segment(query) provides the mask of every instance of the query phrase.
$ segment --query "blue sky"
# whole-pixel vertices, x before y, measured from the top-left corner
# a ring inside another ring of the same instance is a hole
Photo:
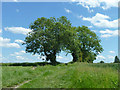
[[[118,7],[117,7],[115,2],[109,3],[105,1],[106,2],[98,2],[101,4],[97,6],[92,3],[92,1],[88,3],[84,2],[81,5],[81,0],[78,0],[76,3],[75,0],[72,0],[72,2],[19,2],[16,0],[13,1],[15,2],[2,2],[2,32],[1,30],[2,37],[0,37],[0,47],[2,47],[2,54],[0,54],[0,58],[2,58],[2,62],[37,62],[42,61],[39,57],[38,55],[33,56],[29,53],[25,53],[25,46],[21,45],[21,42],[23,42],[25,38],[27,33],[31,31],[29,28],[29,26],[32,22],[38,18],[43,17],[50,18],[48,17],[53,17],[53,16],[57,18],[62,16],[66,16],[71,22],[73,26],[80,26],[84,25],[89,27],[89,29],[94,31],[99,37],[101,40],[101,44],[104,48],[104,52],[97,56],[97,59],[94,61],[95,63],[100,61],[103,60],[107,63],[113,62],[116,55],[118,55]],[[61,52],[57,58],[58,61],[64,62],[68,62],[72,60],[72,57],[69,53],[67,57],[65,52]]]

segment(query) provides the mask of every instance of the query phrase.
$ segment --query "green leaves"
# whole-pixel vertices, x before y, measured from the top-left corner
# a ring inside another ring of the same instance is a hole
[[[56,62],[56,54],[59,54],[62,50],[68,53],[70,53],[72,54],[75,61],[93,61],[98,53],[98,52],[102,52],[103,49],[102,48],[100,44],[100,41],[95,33],[89,30],[88,27],[84,26],[80,27],[72,27],[70,21],[64,16],[61,17],[56,19],[55,17],[46,18],[44,17],[39,18],[33,22],[30,26],[31,31],[32,30],[25,39],[25,41],[24,45],[26,45],[26,52],[28,52],[34,54],[38,54],[42,56],[46,56],[46,60],[49,61],[49,60],[54,63]]]
[[[56,61],[56,54],[61,52],[61,49],[62,51],[64,45],[63,43],[64,35],[66,35],[66,30],[70,28],[68,27],[71,27],[70,21],[68,21],[66,17],[62,16],[62,17],[56,19],[55,17],[51,17],[48,19],[44,17],[39,18],[36,20],[30,25],[30,29],[32,29],[32,32],[28,34],[29,35],[25,38],[26,52],[30,52],[34,54],[38,54],[45,55],[47,60],[50,60],[52,62]]]
[[[77,61],[88,62],[93,62],[93,60],[95,60],[97,55],[100,54],[98,53],[103,51],[102,45],[101,47],[100,42],[100,40],[99,40],[97,35],[93,32],[88,29],[88,27],[84,26],[80,27],[79,25],[79,27],[75,27],[71,28],[74,30],[72,32],[72,30],[70,31],[74,34],[70,35],[71,39],[70,38],[71,42],[71,43],[68,47],[67,45],[67,50],[68,48],[71,52],[73,57],[76,57],[79,55],[79,58],[75,58],[78,60]],[[76,60],[75,60],[74,58],[72,59],[76,61]],[[80,54],[81,53],[83,54]]]

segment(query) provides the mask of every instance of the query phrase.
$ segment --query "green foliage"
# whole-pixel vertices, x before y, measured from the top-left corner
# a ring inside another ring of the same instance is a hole
[[[104,61],[100,61],[100,63],[104,63]]]
[[[13,66],[15,67],[7,66],[3,66],[2,69],[2,82],[3,88],[10,87],[12,87],[16,85],[20,85],[22,83],[26,81],[31,80],[31,81],[19,87],[20,88],[117,88],[118,84],[118,64],[112,63],[111,64],[109,63],[102,64],[98,63],[77,63],[71,64],[69,63],[68,65],[60,64],[56,66],[49,65],[43,66],[37,66],[35,70],[31,69],[34,67],[19,67]]]
[[[73,28],[75,32],[73,37],[71,40],[70,38],[71,44],[67,46],[67,49],[70,50],[71,54],[72,53],[73,58],[73,62],[79,61],[82,62],[91,62],[92,64],[93,60],[95,60],[97,55],[103,51],[103,49],[101,45],[100,44],[101,40],[99,40],[98,36],[92,31],[87,28],[89,27],[84,26],[80,27],[80,26],[76,28],[76,27]]]
[[[67,20],[67,18],[63,16],[62,17],[55,19],[57,18],[52,17],[48,19],[43,17],[39,18],[35,21],[33,22],[35,23],[31,24],[30,29],[32,30],[25,39],[25,43],[24,43],[26,46],[26,52],[32,53],[35,54],[39,54],[41,56],[46,56],[46,61],[50,61],[49,60],[54,64],[56,63],[56,54],[60,53],[63,47],[62,43],[65,35],[66,36],[69,36],[65,34],[67,33],[67,29],[71,28],[71,24],[69,20]]]
[[[99,40],[97,35],[95,33],[88,29],[89,28],[85,26],[79,27],[72,27],[70,21],[64,16],[61,17],[56,19],[57,18],[52,17],[48,19],[44,17],[39,18],[30,25],[30,29],[32,30],[25,39],[25,43],[24,43],[26,46],[26,52],[35,54],[39,54],[40,56],[44,56],[46,57],[46,61],[48,61],[50,60],[52,64],[56,64],[56,55],[60,53],[62,50],[68,53],[72,53],[71,54],[73,57],[73,62],[91,62],[92,64],[93,60],[95,60],[97,55],[103,51],[103,49],[101,45],[100,44],[101,41]]]
[[[120,61],[118,57],[116,55],[115,58],[114,63],[119,63]]]
[[[103,49],[101,45],[100,44],[101,41],[99,40],[97,35],[92,31],[87,28],[89,27],[83,26],[82,27],[78,27],[77,29],[78,39],[80,43],[79,47],[82,53],[83,53],[82,58],[84,60],[88,62],[93,62],[93,60],[95,60],[97,55],[103,51]]]

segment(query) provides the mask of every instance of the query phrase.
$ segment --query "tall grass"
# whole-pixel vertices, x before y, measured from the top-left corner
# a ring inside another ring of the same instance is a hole
[[[117,65],[119,64],[97,64],[79,63],[73,63],[75,64],[71,64],[65,65],[62,64],[55,66],[48,65],[44,66],[36,66],[38,67],[34,70],[33,71],[32,67],[14,67],[6,66],[8,67],[3,66],[3,87],[8,87],[16,85],[23,82],[23,81],[27,80],[31,80],[31,81],[19,87],[20,88],[116,88],[118,85],[118,78]]]

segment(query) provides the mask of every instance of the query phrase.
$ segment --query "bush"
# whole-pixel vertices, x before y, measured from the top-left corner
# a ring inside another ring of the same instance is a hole
[[[104,61],[100,61],[100,63],[104,63]]]

